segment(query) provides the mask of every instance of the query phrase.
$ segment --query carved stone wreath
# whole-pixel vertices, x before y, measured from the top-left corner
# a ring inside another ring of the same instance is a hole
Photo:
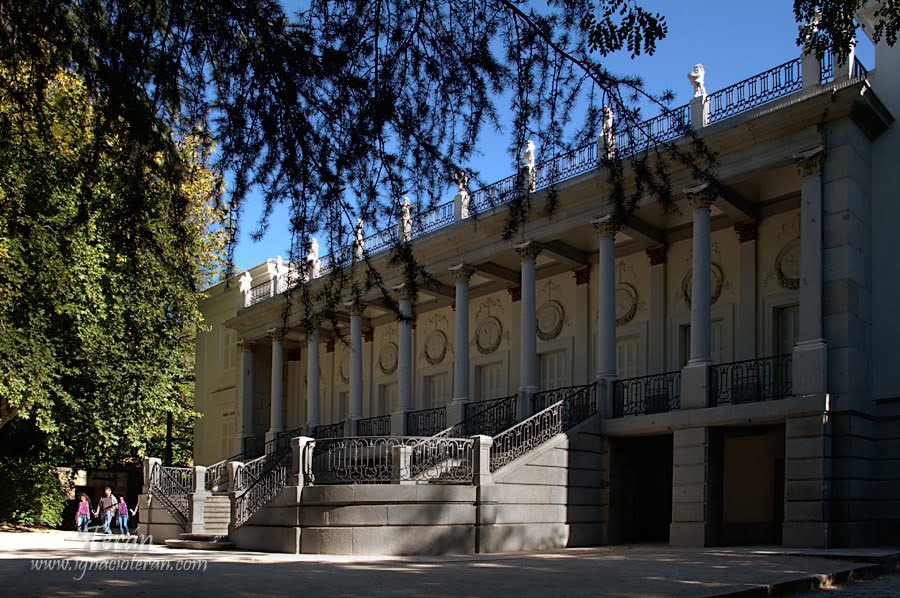
[[[424,352],[426,361],[431,365],[438,365],[443,361],[446,355],[448,342],[445,334],[439,330],[434,330],[427,338],[425,342]]]
[[[724,278],[721,268],[713,262],[710,269],[711,281],[711,296],[710,305],[715,304],[718,300],[721,294]],[[682,283],[682,295],[687,306],[691,308],[692,274],[690,270],[685,276]]]
[[[396,344],[392,343],[387,343],[381,350],[379,354],[378,363],[380,371],[385,375],[393,374],[396,370],[398,365],[398,349]]]
[[[550,300],[543,303],[537,310],[536,314],[537,336],[543,341],[547,341],[552,340],[558,337],[562,329],[565,318],[564,309],[561,304],[554,300]]]
[[[637,292],[633,286],[627,283],[620,283],[616,289],[615,303],[616,307],[616,319],[617,325],[625,325],[632,321],[636,314],[638,303]]]
[[[497,318],[490,316],[480,322],[477,326],[475,332],[475,344],[476,348],[480,354],[488,354],[492,353],[498,349],[500,345],[502,337],[502,324]]]
[[[781,287],[787,290],[795,290],[799,289],[800,268],[800,241],[797,239],[786,244],[779,253],[776,259],[775,270],[776,276]]]
[[[348,353],[343,359],[339,367],[339,376],[342,382],[345,384],[349,383],[350,379],[350,356]]]

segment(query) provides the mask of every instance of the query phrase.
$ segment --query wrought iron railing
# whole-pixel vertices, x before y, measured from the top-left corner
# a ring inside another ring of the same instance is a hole
[[[366,251],[373,255],[387,248],[393,244],[397,238],[397,231],[396,227],[388,227],[377,232],[364,239],[363,245]]]
[[[223,485],[227,487],[228,481],[228,463],[235,461],[242,461],[246,456],[242,453],[227,458],[210,465],[207,467],[205,477],[205,488],[210,491],[215,491],[222,490]]]
[[[234,527],[239,528],[244,524],[260,509],[277,495],[287,484],[292,474],[293,462],[293,451],[288,445],[288,450],[284,450],[264,456],[260,459],[269,459],[267,466],[244,488],[236,495],[234,511]]]
[[[271,295],[271,284],[270,280],[254,286],[250,289],[250,306],[263,301]]]
[[[390,483],[394,480],[393,447],[411,447],[420,442],[423,438],[407,437],[343,437],[317,440],[312,459],[312,470],[308,474],[307,482],[318,484],[337,484]],[[408,477],[409,471],[403,473]]]
[[[339,438],[343,436],[344,424],[344,420],[333,424],[317,426],[312,433],[312,437],[316,439],[320,439]]]
[[[412,447],[410,458],[410,479],[416,481],[435,481],[443,483],[469,483],[473,482],[474,462],[474,440],[465,438],[432,437],[423,440]]]
[[[828,49],[820,62],[819,82],[823,83],[831,82],[834,78],[834,65],[832,52]]]
[[[645,151],[659,143],[670,141],[686,134],[691,125],[691,114],[689,104],[665,111],[661,114],[635,126],[616,133],[615,148],[609,148],[622,158]]]
[[[156,462],[150,472],[150,491],[151,501],[156,498],[185,530],[190,518],[190,504],[194,486],[194,472],[193,468],[165,467]]]
[[[492,436],[507,429],[516,423],[516,412],[518,393],[513,395],[484,401],[469,403],[464,408],[464,421],[453,428],[449,431],[448,436],[466,437],[480,434]]]
[[[362,436],[388,436],[391,432],[391,414],[361,419],[357,421],[357,435]]]
[[[535,166],[535,184],[537,189],[549,186],[558,181],[563,180],[591,170],[597,167],[598,158],[597,153],[597,144],[593,142],[560,154]]]
[[[639,415],[660,413],[680,408],[681,378],[681,371],[675,371],[626,379],[618,380],[613,384],[613,417],[621,417],[629,415]]]
[[[855,79],[864,79],[868,77],[868,72],[864,65],[854,56],[853,67],[851,72],[851,76]]]
[[[490,455],[490,466],[492,473],[557,435],[570,429],[596,413],[596,382],[581,387],[561,400],[494,437]]]
[[[565,398],[570,394],[583,388],[583,385],[574,385],[537,392],[531,397],[532,407],[532,413],[536,413],[556,403]]]
[[[793,395],[792,380],[792,354],[781,355],[714,365],[710,369],[710,406],[758,402],[785,398]]]
[[[797,58],[709,95],[707,99],[709,106],[708,122],[711,124],[766,103],[772,100],[802,89],[801,60]]]
[[[515,195],[517,181],[521,178],[518,173],[506,177],[489,185],[483,187],[472,193],[470,199],[470,208],[476,211],[484,211],[492,207],[506,202]]]
[[[446,407],[440,407],[438,408],[427,409],[408,412],[406,415],[407,433],[412,436],[431,436],[446,428]]]
[[[453,223],[455,218],[454,211],[454,201],[450,201],[425,212],[420,213],[416,219],[414,231],[414,238],[423,235]]]

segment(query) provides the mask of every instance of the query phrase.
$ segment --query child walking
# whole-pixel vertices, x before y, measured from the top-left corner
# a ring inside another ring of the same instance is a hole
[[[129,510],[123,494],[118,504],[118,517],[117,517],[120,534],[125,535],[130,535],[128,524],[129,522]]]
[[[76,528],[78,532],[87,532],[90,520],[90,504],[85,493],[81,493],[77,511],[76,514]]]

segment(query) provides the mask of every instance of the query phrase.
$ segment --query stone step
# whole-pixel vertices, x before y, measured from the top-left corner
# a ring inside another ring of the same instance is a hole
[[[236,548],[236,543],[228,541],[212,541],[192,540],[171,539],[164,541],[167,547],[175,549],[186,549],[214,551],[219,550],[230,550]]]

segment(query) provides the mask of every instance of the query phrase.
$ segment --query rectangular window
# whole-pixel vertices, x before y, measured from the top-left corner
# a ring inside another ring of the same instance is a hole
[[[378,405],[379,411],[378,415],[384,415],[392,413],[398,409],[399,405],[398,383],[394,382],[385,384],[379,385],[378,390]]]
[[[799,305],[796,304],[775,309],[774,351],[775,355],[792,354],[794,346],[798,340],[799,336]]]
[[[641,376],[639,363],[640,337],[636,335],[625,337],[617,340],[616,348],[617,352],[617,378],[621,380]]]
[[[222,327],[219,334],[220,340],[221,371],[226,372],[235,368],[237,359],[237,335],[236,331]]]
[[[487,400],[506,396],[506,386],[502,378],[502,362],[487,364],[476,367],[476,381],[478,386],[476,394],[478,400]]]
[[[442,373],[424,377],[425,399],[423,408],[437,408],[445,406],[449,401],[450,397],[449,382],[449,377],[447,373]]]
[[[554,389],[563,387],[568,385],[568,377],[566,374],[566,352],[563,350],[540,354],[539,357],[539,387],[541,391]]]

